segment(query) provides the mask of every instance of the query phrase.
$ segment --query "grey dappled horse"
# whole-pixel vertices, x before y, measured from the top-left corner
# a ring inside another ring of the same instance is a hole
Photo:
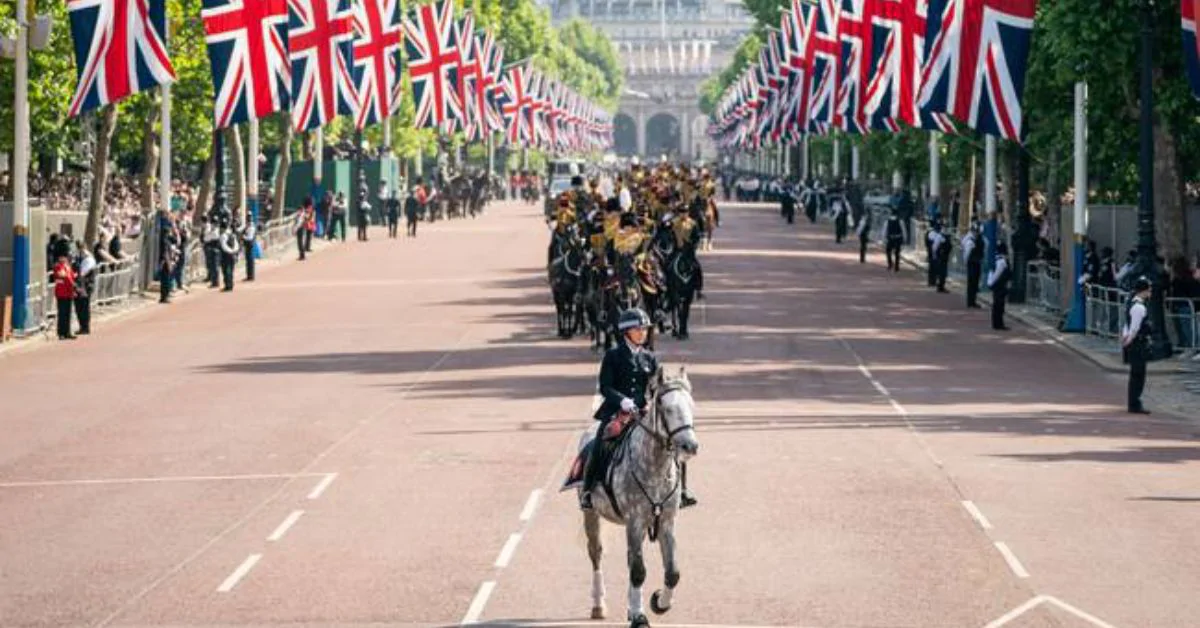
[[[648,536],[651,542],[659,542],[664,565],[664,588],[654,592],[650,601],[651,609],[658,615],[671,609],[673,592],[680,579],[680,572],[676,560],[675,518],[679,508],[681,489],[680,463],[695,455],[699,447],[694,428],[694,403],[691,384],[683,367],[676,376],[668,377],[661,366],[648,387],[649,406],[645,414],[637,417],[628,434],[613,454],[610,469],[592,491],[593,509],[584,513],[584,524],[593,571],[591,618],[603,619],[606,613],[605,594],[601,565],[603,551],[600,533],[601,518],[625,526],[628,551],[627,555],[630,581],[628,592],[628,618],[633,628],[650,626],[643,608],[642,587],[646,574],[643,556],[643,540]],[[579,447],[581,451],[596,433],[598,422],[582,436]],[[610,479],[616,506],[611,502],[604,484]]]

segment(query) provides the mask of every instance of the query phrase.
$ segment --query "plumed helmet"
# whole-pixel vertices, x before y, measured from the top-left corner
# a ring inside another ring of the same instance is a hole
[[[625,331],[636,328],[647,328],[651,326],[651,322],[647,314],[641,308],[635,308],[626,310],[621,313],[618,321],[618,330]]]
[[[1145,276],[1140,276],[1135,281],[1133,285],[1133,289],[1136,294],[1146,290],[1150,290],[1152,287],[1150,280]]]

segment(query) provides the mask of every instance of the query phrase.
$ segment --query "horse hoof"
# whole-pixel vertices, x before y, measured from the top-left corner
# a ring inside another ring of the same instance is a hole
[[[643,614],[638,614],[630,620],[630,628],[649,628],[650,624],[647,617]]]
[[[655,591],[652,595],[649,602],[651,610],[658,615],[664,614],[670,610],[672,606],[660,606],[660,597],[661,591]]]
[[[590,616],[592,620],[601,620],[606,618],[606,612],[603,606],[592,607],[591,616]]]

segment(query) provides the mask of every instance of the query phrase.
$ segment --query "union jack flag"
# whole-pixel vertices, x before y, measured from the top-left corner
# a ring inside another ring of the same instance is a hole
[[[807,106],[807,78],[810,72],[810,66],[806,38],[813,13],[813,6],[802,0],[793,0],[791,10],[785,14],[790,34],[788,45],[790,49],[788,64],[789,68],[788,81],[784,89],[786,94],[783,109],[783,131],[792,142],[798,142],[807,129],[807,116],[805,112],[802,123],[802,108]]]
[[[353,115],[357,98],[352,74],[353,60],[353,18],[350,0],[288,0],[289,12],[289,41],[292,76],[292,92],[293,106],[291,111],[294,128],[299,132],[322,127],[339,115]]]
[[[356,128],[361,129],[368,125],[378,123],[396,113],[399,109],[401,90],[400,70],[400,50],[403,38],[401,22],[400,0],[358,0],[354,5],[353,15],[355,30],[354,49],[354,76],[357,89]]]
[[[877,0],[870,22],[871,38],[869,81],[866,85],[864,95],[864,109],[869,121],[871,128],[894,132],[899,131],[899,121],[903,119],[903,42],[903,8],[901,0]]]
[[[503,74],[503,47],[497,43],[491,30],[487,30],[478,43],[478,57],[483,64],[482,76],[476,87],[477,105],[482,107],[483,117],[489,132],[502,131],[505,127],[503,117],[496,103],[497,93]]]
[[[1019,141],[1021,133],[1022,111],[1020,98],[1024,85],[1031,36],[1037,0],[930,0],[919,105],[922,112],[950,114],[981,132]]]
[[[474,141],[482,138],[482,113],[479,106],[477,89],[482,72],[482,63],[480,59],[474,28],[473,14],[468,10],[461,20],[456,23],[455,38],[459,53],[457,72],[457,94],[463,109],[463,118],[460,125],[469,140]]]
[[[69,106],[69,115],[74,116],[123,99],[137,92],[172,83],[175,79],[174,69],[168,57],[163,35],[165,31],[165,0],[68,0],[67,4],[75,53],[78,84]]]
[[[1196,8],[1200,8],[1200,0],[1181,0],[1183,46],[1189,83],[1195,96],[1200,99],[1200,42],[1197,38],[1196,17],[1199,12]]]
[[[286,0],[204,0],[201,15],[204,23],[214,86],[214,126],[221,128],[267,116],[290,106],[291,67],[288,52],[288,12]]]
[[[806,106],[802,107],[801,114],[804,118],[809,132],[825,134],[833,122],[836,105],[837,67],[840,56],[840,46],[837,21],[840,7],[837,0],[820,0],[806,31],[806,52],[812,69],[806,78],[807,86],[805,90]]]
[[[523,64],[511,66],[505,71],[501,84],[501,108],[505,122],[505,133],[508,143],[513,146],[528,145],[532,139],[529,110],[534,99],[530,96],[529,69]]]
[[[419,128],[443,128],[463,118],[462,106],[457,94],[459,54],[455,34],[455,24],[452,0],[442,0],[437,3],[418,7],[415,14],[407,16],[404,21],[405,42],[409,63],[409,71],[416,107],[415,126]]]
[[[860,0],[841,0],[838,30],[840,46],[837,75],[839,79],[837,88],[834,126],[848,133],[863,134],[869,132],[870,128],[865,110],[864,90],[869,81],[872,45],[871,10],[876,6],[874,1]]]

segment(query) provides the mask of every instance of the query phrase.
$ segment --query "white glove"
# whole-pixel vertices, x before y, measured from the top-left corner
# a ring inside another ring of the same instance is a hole
[[[620,405],[622,411],[630,413],[634,412],[637,408],[635,403],[632,399],[628,398],[623,398]]]

